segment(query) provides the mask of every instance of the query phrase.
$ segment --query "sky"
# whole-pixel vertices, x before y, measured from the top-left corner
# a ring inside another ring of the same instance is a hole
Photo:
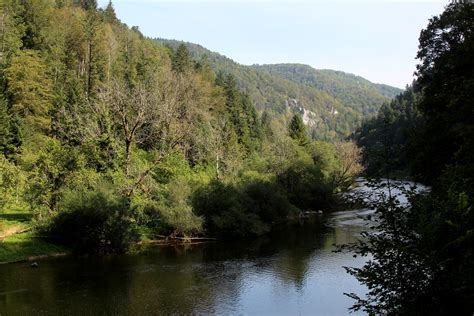
[[[427,24],[429,18],[442,12],[448,0],[416,1],[400,0],[396,1],[314,0],[196,0],[112,0],[118,18],[130,26],[137,26],[145,36],[181,40],[196,43],[226,56],[241,64],[298,63],[307,64],[318,69],[332,69],[357,74],[373,82],[387,84],[402,88],[411,83],[417,62],[415,58],[418,46],[419,33]],[[106,5],[109,0],[98,0],[100,6]]]

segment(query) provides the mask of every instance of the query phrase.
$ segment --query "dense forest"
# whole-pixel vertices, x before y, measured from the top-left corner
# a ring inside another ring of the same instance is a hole
[[[363,149],[367,171],[371,176],[409,178],[430,186],[430,191],[420,195],[413,191],[408,192],[412,207],[402,204],[392,196],[374,205],[377,209],[378,219],[376,227],[382,234],[371,232],[365,234],[366,240],[354,245],[352,249],[363,255],[370,254],[374,257],[362,268],[348,270],[370,288],[366,298],[348,294],[357,301],[353,309],[361,309],[371,314],[404,315],[472,315],[474,308],[474,221],[473,210],[474,188],[474,58],[474,5],[470,2],[449,4],[441,15],[431,18],[428,25],[420,34],[416,78],[411,87],[381,108],[377,116],[366,121],[354,136]]]
[[[356,300],[352,310],[362,310],[371,315],[472,315],[474,308],[474,218],[473,214],[474,184],[474,4],[466,2],[452,2],[440,16],[433,17],[420,35],[416,78],[405,91],[385,85],[374,84],[358,76],[330,70],[317,70],[305,65],[289,64],[244,66],[195,44],[145,37],[137,27],[129,27],[117,18],[112,2],[100,9],[95,0],[0,0],[0,263],[61,251],[79,254],[104,254],[129,252],[138,244],[161,238],[189,240],[196,237],[226,240],[246,239],[264,235],[308,214],[334,209],[340,204],[339,193],[348,190],[363,171],[368,178],[396,178],[416,181],[429,187],[428,191],[404,190],[410,202],[405,205],[391,195],[390,180],[388,194],[372,204],[371,227],[356,243],[345,247],[355,255],[369,256],[363,267],[345,269],[368,287],[367,295],[346,294]]]
[[[93,0],[71,1],[27,1],[5,0],[1,2],[0,101],[0,209],[7,219],[21,214],[30,221],[1,221],[3,231],[12,233],[27,230],[22,236],[4,240],[1,248],[3,261],[18,249],[18,238],[41,236],[50,242],[69,247],[75,251],[105,253],[126,251],[138,241],[165,236],[189,238],[195,236],[230,238],[245,238],[261,235],[304,211],[332,208],[335,204],[335,193],[348,188],[361,170],[360,152],[353,142],[339,141],[332,143],[312,140],[300,114],[289,114],[287,119],[256,109],[252,94],[242,91],[235,75],[224,71],[213,71],[205,60],[193,60],[185,44],[172,49],[142,35],[137,27],[129,28],[117,19],[112,3],[101,10]],[[32,253],[43,251],[40,246],[31,248]]]
[[[259,65],[247,66],[239,64],[224,56],[206,49],[200,45],[172,40],[156,39],[161,43],[174,49],[183,44],[187,47],[193,59],[198,62],[203,61],[208,64],[216,73],[221,72],[230,73],[235,76],[239,89],[247,93],[254,102],[257,110],[264,110],[274,117],[289,120],[293,113],[298,113],[302,114],[310,131],[310,135],[314,140],[333,141],[348,137],[361,123],[363,119],[376,113],[382,103],[387,102],[401,92],[400,89],[385,85],[372,83],[361,77],[339,71],[327,70],[317,70],[307,65],[293,64]]]

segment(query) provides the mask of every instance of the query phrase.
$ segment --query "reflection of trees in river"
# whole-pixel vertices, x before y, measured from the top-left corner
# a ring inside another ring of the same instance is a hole
[[[29,263],[0,267],[0,292],[10,292],[10,294],[0,294],[0,310],[6,314],[35,314],[39,311],[55,314],[99,314],[105,312],[109,314],[174,314],[211,313],[238,311],[239,302],[251,279],[266,282],[277,292],[296,291],[302,290],[309,275],[323,271],[332,263],[326,260],[331,256],[332,244],[353,240],[353,233],[337,228],[328,228],[317,222],[297,223],[280,231],[254,241],[243,241],[232,243],[213,243],[198,245],[155,248],[139,255],[81,259],[68,258],[41,262],[39,269],[30,269]],[[13,292],[22,288],[24,292]]]

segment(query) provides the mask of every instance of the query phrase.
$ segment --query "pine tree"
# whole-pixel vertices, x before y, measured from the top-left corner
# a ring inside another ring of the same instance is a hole
[[[97,0],[76,0],[81,7],[85,10],[96,10],[97,8]]]
[[[116,15],[115,10],[111,1],[110,0],[104,11],[104,21],[108,23],[116,23],[118,20]]]
[[[300,115],[296,113],[297,114],[294,114],[290,122],[289,127],[289,136],[293,139],[297,141],[300,146],[305,146],[309,144],[309,139],[306,127],[304,124]]]
[[[6,101],[3,96],[0,96],[0,152],[6,157],[15,152],[17,148],[21,145],[21,133],[18,122],[18,119],[10,114],[8,110],[8,105]]]
[[[9,57],[23,46],[22,38],[25,34],[25,25],[21,16],[24,8],[15,1],[0,1],[0,14],[2,17],[2,23],[0,23],[0,63],[4,64],[7,58]]]
[[[190,70],[191,68],[192,63],[189,52],[185,44],[180,44],[175,53],[172,59],[172,66],[174,71],[178,73],[184,73]]]

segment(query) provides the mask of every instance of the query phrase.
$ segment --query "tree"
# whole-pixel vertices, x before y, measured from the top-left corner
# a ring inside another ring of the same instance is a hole
[[[103,104],[99,105],[106,113],[106,108],[110,106],[115,121],[121,130],[125,148],[124,147],[125,159],[124,168],[127,175],[131,174],[129,169],[131,149],[135,142],[145,140],[141,137],[140,130],[147,124],[151,124],[156,118],[156,108],[157,103],[156,96],[142,84],[132,87],[120,81],[114,81],[111,86],[99,94],[99,100]]]
[[[22,139],[21,132],[18,120],[18,118],[13,116],[9,113],[6,100],[0,95],[0,152],[6,157],[15,152],[20,145],[21,147]]]
[[[300,115],[296,113],[297,114],[294,114],[289,124],[289,135],[292,139],[296,140],[299,145],[301,146],[305,146],[309,144],[309,139],[306,127]]]
[[[416,214],[412,212],[409,205],[401,205],[398,201],[396,196],[390,193],[395,189],[390,182],[382,182],[382,188],[388,188],[388,195],[383,194],[369,206],[377,211],[371,224],[373,230],[362,232],[363,239],[351,245],[343,245],[341,249],[349,249],[361,256],[371,256],[362,268],[346,268],[347,271],[368,287],[368,291],[364,299],[353,293],[345,294],[357,301],[350,309],[356,311],[362,310],[369,315],[410,315],[425,314],[434,315],[436,310],[431,307],[425,293],[429,290],[431,278],[430,274],[433,270],[428,265],[426,249],[420,247],[423,245],[421,231],[417,231],[417,221]],[[375,185],[371,189],[376,191],[381,188]]]
[[[419,107],[426,122],[424,127],[419,132],[412,151],[412,155],[419,178],[426,182],[432,182],[441,175],[447,165],[451,164],[456,160],[472,161],[474,157],[472,149],[474,145],[474,116],[472,112],[474,101],[472,94],[474,90],[474,59],[465,57],[474,55],[474,4],[468,2],[464,3],[453,3],[447,6],[445,11],[440,16],[432,18],[426,29],[421,32],[420,39],[420,47],[417,56],[421,63],[417,66],[417,79],[415,88],[423,94]]]
[[[104,18],[105,22],[110,23],[114,23],[118,22],[118,19],[116,15],[115,10],[113,6],[112,1],[110,0],[106,7],[104,11]]]
[[[106,62],[106,55],[105,50],[107,49],[104,44],[102,22],[98,13],[94,10],[88,10],[86,14],[85,27],[85,37],[87,44],[87,50],[85,64],[86,62],[86,87],[87,95],[89,99],[96,90],[96,86],[105,78],[105,72],[104,70]]]
[[[177,49],[172,58],[172,64],[173,70],[177,72],[178,73],[184,73],[190,70],[191,68],[192,62],[190,57],[189,52],[185,44],[180,44]]]
[[[411,138],[417,129],[422,125],[423,119],[417,107],[421,94],[413,91],[413,87],[409,86],[404,92],[397,96],[389,104],[383,104],[376,116],[367,120],[356,131],[353,136],[359,146],[363,148],[363,158],[366,174],[370,176],[393,177],[407,176],[410,171],[410,162],[408,158],[411,149],[410,146]]]
[[[226,106],[228,119],[237,137],[239,144],[243,146],[248,153],[256,149],[258,143],[261,136],[260,123],[254,106],[248,95],[239,91],[235,77],[230,74],[218,73],[216,80],[216,83],[224,89],[224,93],[226,97]]]
[[[51,107],[51,101],[52,97],[51,88],[52,83],[47,72],[47,68],[43,59],[38,52],[31,50],[23,50],[18,52],[12,57],[10,65],[5,71],[5,77],[7,81],[7,92],[12,104],[12,113],[20,116],[26,119],[27,123],[31,123],[32,127],[43,132],[48,132],[50,128],[50,119],[48,112]]]
[[[53,12],[53,1],[47,0],[37,0],[35,1],[23,1],[22,3],[24,10],[22,10],[22,17],[26,27],[24,36],[22,40],[25,47],[29,49],[42,49],[46,50],[51,43],[47,40],[50,31]]]
[[[416,134],[411,150],[415,150],[418,177],[432,185],[430,193],[415,195],[413,191],[406,193],[410,197],[408,205],[399,204],[389,188],[389,196],[372,206],[376,211],[374,231],[364,232],[364,238],[351,247],[359,254],[373,257],[361,268],[351,268],[347,270],[370,288],[365,298],[350,294],[356,301],[353,310],[363,310],[371,314],[404,315],[450,315],[471,315],[474,310],[474,262],[473,245],[474,217],[473,207],[474,195],[474,154],[473,150],[474,124],[472,113],[474,96],[473,81],[474,71],[472,58],[465,58],[474,54],[474,4],[467,2],[452,2],[440,16],[431,19],[426,29],[421,32],[418,56],[421,62],[418,66],[416,88],[422,95],[418,105],[422,116],[422,131]]]
[[[85,10],[88,11],[95,11],[97,8],[97,0],[73,0],[77,3]]]
[[[8,58],[23,46],[22,38],[25,34],[25,27],[23,19],[21,17],[23,7],[16,2],[18,1],[2,1],[0,5],[0,64],[4,64]]]
[[[361,163],[361,149],[352,141],[340,141],[336,143],[336,149],[338,153],[339,167],[337,171],[334,176],[335,185],[343,190],[347,190],[353,184],[355,180],[363,171],[363,167]]]

